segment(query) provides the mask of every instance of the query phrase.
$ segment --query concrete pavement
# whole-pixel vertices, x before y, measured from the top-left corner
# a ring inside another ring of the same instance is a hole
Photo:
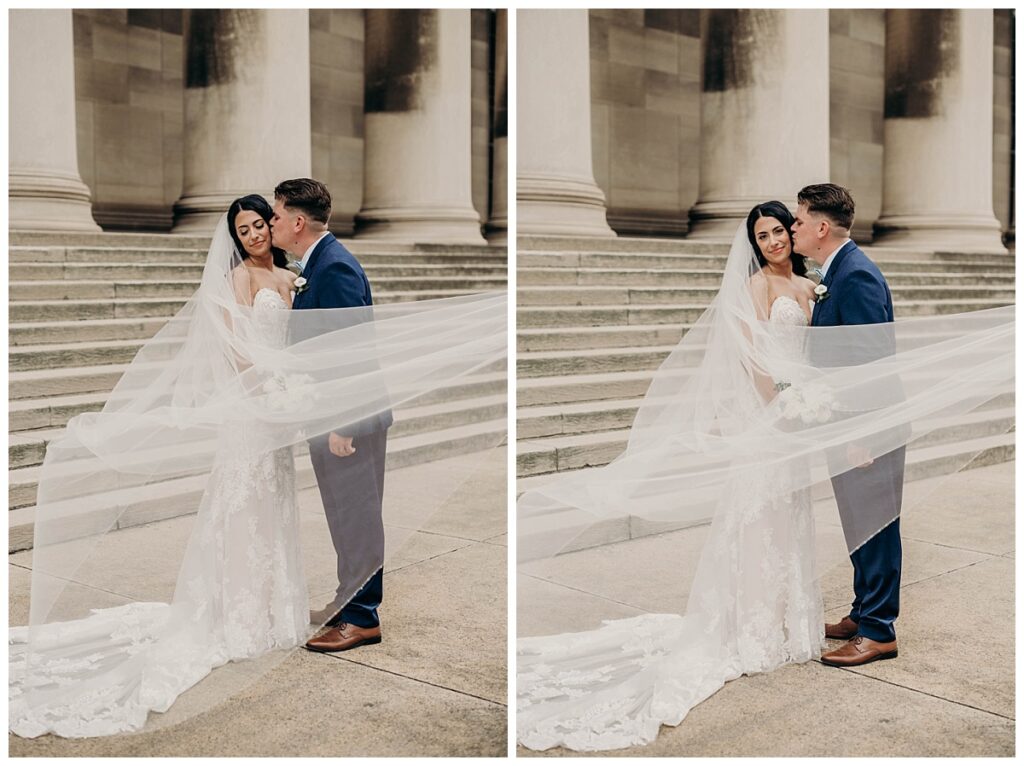
[[[649,746],[606,753],[617,756],[1013,756],[1015,752],[1014,466],[1006,463],[962,472],[946,480],[931,479],[908,485],[906,509],[900,524],[905,548],[900,617],[897,623],[900,657],[854,669],[834,669],[817,662],[787,666],[771,673],[736,679],[691,711],[678,727],[663,727],[657,740]],[[643,570],[630,583],[649,581],[651,587],[600,595],[617,600],[619,615],[606,608],[605,617],[624,617],[684,599],[690,584],[666,573],[663,562],[698,548],[704,531],[685,530],[568,555],[603,556],[602,565],[616,567],[616,547],[642,546],[642,555],[629,554],[631,566]],[[827,620],[837,620],[848,612],[852,569],[848,563],[823,571],[822,584]],[[583,561],[575,568],[562,568],[573,590],[571,600],[580,609],[587,599]],[[819,523],[819,537],[829,550],[818,551],[822,561],[841,561],[842,538]],[[519,747],[520,756],[581,756],[559,748],[540,754]],[[534,580],[535,596],[557,597],[557,587]]]
[[[385,572],[385,602],[381,609],[384,642],[338,655],[316,654],[297,649],[266,675],[225,702],[183,722],[139,734],[71,741],[47,735],[30,741],[9,735],[10,756],[505,756],[507,749],[506,451],[496,450],[471,481],[408,537]],[[30,550],[9,556],[10,624],[24,624],[27,618]],[[144,551],[183,531],[191,520],[180,518],[123,531],[133,547]],[[396,492],[445,484],[438,476],[445,462],[402,468],[405,480],[391,485]],[[310,522],[322,515],[315,489],[302,491],[299,503]]]

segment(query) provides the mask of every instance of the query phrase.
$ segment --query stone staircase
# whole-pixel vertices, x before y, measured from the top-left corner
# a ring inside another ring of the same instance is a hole
[[[531,236],[519,238],[517,250],[517,472],[520,493],[547,480],[544,475],[608,463],[623,451],[636,409],[649,384],[653,372],[707,306],[719,284],[729,245],[681,240],[620,238],[608,240]],[[1014,257],[914,252],[864,248],[888,277],[899,317],[965,312],[1014,303]],[[914,444],[908,455],[908,479],[921,478],[962,466],[973,458],[972,467],[1014,459],[1014,391],[1010,389],[978,411],[954,420]]]
[[[38,472],[48,444],[75,414],[100,410],[110,392],[140,347],[182,306],[198,285],[210,238],[175,235],[139,234],[73,234],[26,232],[9,235],[9,551],[30,548]],[[499,443],[506,433],[506,370],[504,365],[475,374],[459,387],[459,402],[419,401],[399,414],[389,442],[389,468],[463,454]],[[483,246],[406,245],[359,242],[352,245],[373,284],[375,302],[382,303],[435,298],[506,288],[506,249]],[[186,476],[140,490],[119,521],[119,527],[145,523],[181,510],[183,496],[199,498],[205,476]],[[306,487],[313,483],[308,461],[299,460],[300,478]]]

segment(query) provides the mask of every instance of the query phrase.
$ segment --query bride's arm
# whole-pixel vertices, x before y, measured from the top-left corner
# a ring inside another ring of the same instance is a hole
[[[744,365],[752,377],[755,388],[764,404],[768,404],[776,397],[778,393],[774,379],[760,368],[753,359],[754,341],[752,329],[747,323],[741,321],[741,329],[746,340],[749,352]],[[763,307],[766,303],[767,293],[767,284],[763,276],[755,275],[748,283],[748,287],[758,320],[765,320]]]
[[[251,290],[248,273],[244,267],[240,266],[231,271],[232,287],[236,303],[243,306],[251,306],[252,302],[251,295]],[[252,367],[252,361],[239,354],[236,345],[229,340],[229,344],[236,369],[240,373]],[[235,337],[235,328],[231,312],[225,307],[222,312],[226,326],[230,336]]]

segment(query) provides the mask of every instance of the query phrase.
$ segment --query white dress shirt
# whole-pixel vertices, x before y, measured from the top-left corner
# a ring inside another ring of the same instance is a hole
[[[841,245],[834,250],[824,262],[820,269],[823,280],[830,266],[835,257],[842,248],[851,241],[850,238],[846,238],[841,244]]]
[[[304,272],[310,256],[322,239],[330,233],[329,231],[325,231],[317,240],[313,242],[305,252],[300,262],[300,266],[303,271]]]

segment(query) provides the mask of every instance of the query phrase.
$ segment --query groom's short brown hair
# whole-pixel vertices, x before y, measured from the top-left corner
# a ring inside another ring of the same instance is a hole
[[[807,185],[797,194],[798,203],[806,204],[808,211],[822,214],[826,217],[837,227],[848,230],[852,228],[854,219],[855,207],[852,197],[846,188],[831,183]]]
[[[275,199],[283,200],[285,207],[299,210],[311,219],[327,225],[331,213],[332,199],[327,187],[321,182],[311,178],[301,178],[283,181],[275,187],[274,194]]]

